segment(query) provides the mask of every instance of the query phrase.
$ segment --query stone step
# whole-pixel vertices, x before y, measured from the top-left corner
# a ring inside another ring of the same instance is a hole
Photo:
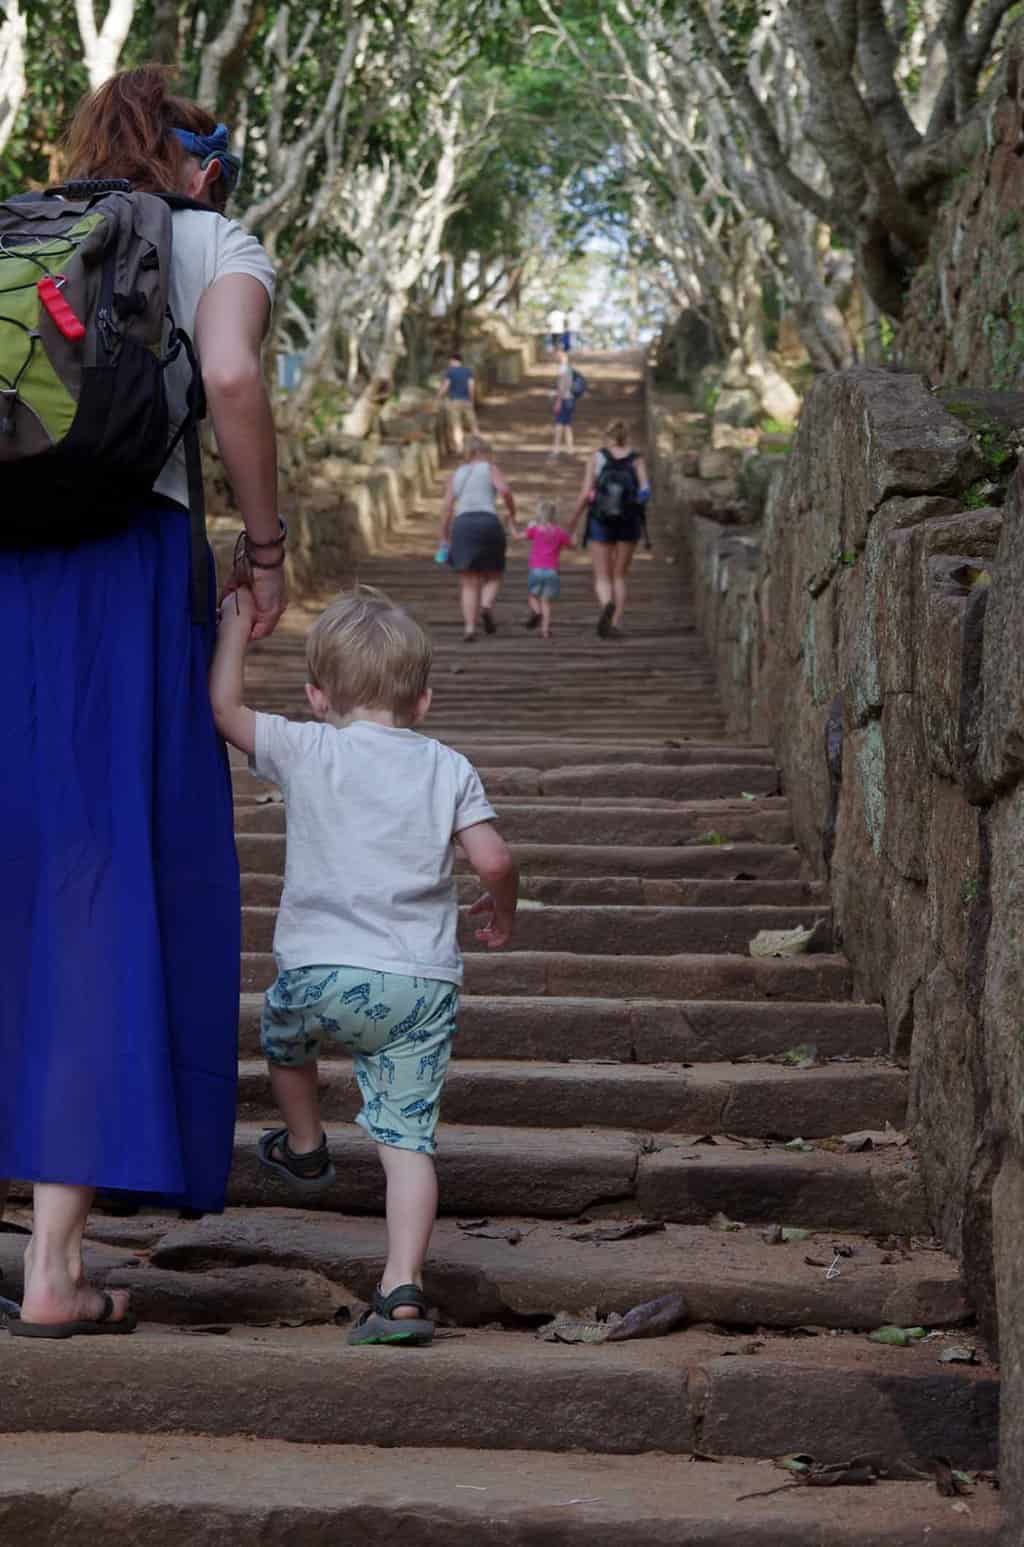
[[[712,800],[742,798],[744,793],[768,797],[778,794],[778,773],[770,764],[725,764],[682,767],[595,766],[544,771],[528,765],[481,766],[478,770],[490,799],[556,799],[579,795],[601,803],[625,797],[641,805],[652,798],[662,801]],[[253,779],[253,792],[257,800],[268,786]],[[243,805],[247,792],[236,787],[236,802]]]
[[[494,1217],[475,1235],[448,1218],[440,1220],[431,1243],[425,1283],[431,1302],[445,1321],[464,1327],[500,1322],[519,1328],[563,1310],[594,1306],[600,1315],[622,1314],[644,1300],[680,1291],[685,1295],[690,1323],[713,1323],[731,1327],[870,1329],[886,1324],[952,1329],[971,1319],[954,1261],[941,1252],[921,1249],[898,1251],[833,1231],[782,1247],[768,1244],[763,1227],[739,1227],[731,1232],[677,1224],[617,1242],[596,1243],[582,1238],[620,1222],[554,1224],[532,1218]],[[381,1221],[282,1208],[245,1208],[169,1227],[150,1251],[148,1266],[107,1265],[101,1275],[105,1284],[130,1288],[140,1316],[149,1320],[251,1322],[257,1274],[274,1276],[263,1282],[264,1317],[306,1316],[312,1321],[331,1320],[337,1303],[367,1302],[383,1268],[384,1234]],[[839,1276],[828,1281],[825,1269],[806,1263],[806,1256],[832,1263],[835,1245],[850,1249]],[[311,1296],[309,1280],[315,1275],[343,1294]],[[521,1238],[513,1247],[506,1238],[515,1231]],[[20,1292],[16,1273],[11,1292]]]
[[[546,1128],[440,1125],[438,1165],[442,1210],[446,1215],[511,1214],[563,1219],[602,1205],[622,1205],[663,1220],[704,1225],[719,1211],[733,1219],[771,1223],[782,1219],[802,1227],[904,1235],[927,1234],[925,1202],[916,1174],[906,1153],[839,1154],[816,1147],[808,1153],[750,1147],[725,1137],[708,1146],[667,1134],[642,1140],[633,1133],[602,1129],[574,1129],[569,1144],[564,1133]],[[358,1128],[328,1123],[326,1128],[337,1170],[337,1180],[324,1196],[323,1207],[342,1212],[380,1212],[383,1195],[382,1174],[373,1143]],[[256,1144],[268,1123],[238,1123],[228,1197],[233,1205],[257,1206],[294,1204],[295,1194],[258,1164]]]
[[[513,856],[523,873],[533,875],[585,877],[629,876],[643,880],[668,879],[705,879],[728,880],[741,875],[762,879],[793,879],[802,875],[802,860],[795,846],[767,843],[677,844],[670,842],[660,846],[577,844],[563,842],[539,843],[528,841],[512,841]],[[244,872],[283,875],[285,842],[282,832],[238,832],[236,840],[240,863]],[[561,837],[576,829],[577,821],[564,827]],[[466,872],[468,868],[464,860],[457,860],[456,869]]]
[[[925,1539],[930,1547],[996,1547],[1000,1523],[997,1495],[985,1487],[971,1498],[969,1515],[955,1515],[930,1482],[883,1482],[871,1488],[796,1490],[782,1497],[750,1498],[778,1487],[780,1474],[769,1462],[728,1458],[713,1466],[667,1466],[663,1456],[600,1457],[520,1451],[475,1451],[468,1466],[465,1451],[404,1447],[398,1460],[393,1449],[262,1440],[260,1445],[187,1433],[159,1439],[127,1433],[5,1436],[5,1469],[0,1476],[0,1511],[11,1540],[21,1547],[52,1547],[59,1529],[67,1540],[124,1547],[174,1540],[192,1547],[219,1547],[242,1541],[273,1547],[351,1542],[363,1547],[479,1547],[483,1542],[523,1547],[558,1541],[559,1547],[678,1547],[682,1541],[716,1547],[900,1547]]]
[[[788,907],[814,906],[819,916],[828,916],[831,910],[828,886],[822,882],[806,880],[646,880],[640,877],[613,876],[533,876],[520,874],[519,902],[533,901],[557,907],[573,906],[710,907]],[[282,874],[242,874],[242,904],[255,907],[278,907],[282,889]],[[460,902],[468,905],[478,898],[482,889],[475,876],[464,871],[457,876]]]
[[[826,906],[671,907],[595,906],[545,906],[521,910],[516,921],[514,944],[516,951],[555,951],[594,954],[641,953],[648,955],[742,953],[760,931],[824,926],[820,944],[826,951],[831,945],[830,907]],[[246,906],[243,916],[243,950],[257,953],[271,950],[277,909],[273,907]],[[460,915],[459,938],[463,951],[473,950],[478,923],[465,908]]]
[[[851,972],[844,956],[818,954],[776,959],[756,959],[748,956],[712,955],[642,956],[589,955],[551,952],[508,951],[466,954],[465,960],[465,989],[469,994],[574,997],[685,999],[773,999],[815,1001],[845,1000],[851,992]],[[270,953],[245,953],[242,958],[242,988],[248,992],[265,990],[276,977],[276,966]]]
[[[133,1336],[51,1343],[0,1337],[5,1436],[78,1430],[93,1434],[188,1435],[198,1427],[213,1438],[239,1435],[317,1445],[353,1444],[416,1448],[424,1438],[461,1450],[589,1451],[599,1455],[649,1452],[767,1457],[805,1451],[825,1463],[878,1452],[890,1463],[943,1454],[956,1466],[993,1466],[998,1393],[991,1367],[936,1365],[934,1345],[894,1350],[856,1336],[809,1339],[766,1333],[757,1356],[734,1356],[742,1342],[694,1328],[656,1341],[561,1347],[515,1332],[470,1331],[454,1340],[439,1339],[428,1353],[407,1354],[390,1348],[349,1349],[342,1330],[330,1327],[244,1331],[198,1341],[186,1331],[145,1327]],[[170,1489],[175,1499],[190,1496],[189,1476],[179,1466]],[[10,1487],[11,1467],[3,1467],[3,1486]],[[401,1475],[402,1457],[393,1455],[392,1468]]]
[[[789,844],[793,834],[788,807],[784,801],[671,803],[663,806],[637,805],[627,801],[588,801],[581,799],[573,803],[542,801],[533,804],[498,800],[493,802],[502,834],[509,842],[564,843],[567,832],[576,834],[582,843],[644,846],[674,843],[713,847],[728,842],[739,844]],[[285,812],[281,803],[261,805],[240,805],[235,812],[237,833],[284,833]]]
[[[812,1045],[822,1060],[839,1056],[872,1057],[888,1046],[882,1008],[854,1003],[808,1003],[765,1000],[688,1002],[645,999],[620,1000],[463,994],[459,1009],[459,1032],[454,1045],[456,1058],[565,1060],[586,1058],[634,1064],[719,1062],[732,1059],[778,1055]],[[263,994],[244,994],[240,1006],[240,1057],[260,1057],[259,1029]]]
[[[442,1101],[443,1119],[452,1124],[486,1126],[497,1114],[506,1127],[594,1128],[756,1137],[817,1138],[903,1126],[908,1088],[907,1072],[881,1062],[867,1061],[802,1070],[757,1065],[705,1064],[687,1070],[680,1064],[656,1067],[627,1064],[608,1066],[597,1063],[547,1064],[458,1059],[451,1069]],[[348,1060],[340,1059],[324,1064],[321,1081],[322,1111],[328,1121],[352,1121],[363,1105]],[[254,1060],[241,1063],[238,1114],[248,1121],[272,1120],[274,1111],[265,1064]]]

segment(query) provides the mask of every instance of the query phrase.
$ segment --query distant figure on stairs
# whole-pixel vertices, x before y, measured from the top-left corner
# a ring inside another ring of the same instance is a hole
[[[513,928],[519,878],[478,775],[465,757],[415,731],[430,709],[431,643],[414,619],[377,592],[358,591],[338,597],[315,622],[307,642],[308,700],[316,721],[302,724],[245,708],[243,673],[254,613],[247,591],[227,600],[210,680],[217,725],[230,743],[250,756],[255,774],[278,785],[284,794],[287,824],[285,884],[273,940],[279,974],[266,995],[261,1032],[272,1088],[286,1126],[265,1134],[259,1144],[260,1163],[299,1198],[313,1199],[328,1191],[336,1178],[319,1110],[317,1055],[325,1039],[351,1051],[364,1107],[357,1120],[375,1142],[386,1177],[388,1259],[370,1309],[349,1336],[350,1343],[429,1343],[433,1333],[421,1276],[438,1206],[434,1136],[451,1052],[463,967],[457,940],[458,896],[452,867],[457,843],[486,889],[471,911],[481,922],[475,938],[491,950],[508,944]]]
[[[561,455],[563,444],[570,455],[574,450],[573,421],[578,401],[586,389],[586,383],[580,372],[574,369],[568,349],[564,347],[559,353],[559,367],[555,382],[554,403],[554,438],[550,457],[555,458]]]
[[[451,474],[444,503],[439,538],[439,556],[458,573],[465,643],[475,642],[479,622],[489,636],[496,632],[493,610],[506,564],[507,530],[496,509],[499,497],[505,505],[509,521],[515,519],[516,503],[499,467],[492,461],[490,443],[476,435],[469,440],[466,461]]]
[[[650,494],[646,465],[642,455],[632,448],[625,422],[617,418],[606,428],[606,445],[589,458],[572,527],[574,533],[585,516],[583,546],[590,545],[595,594],[600,607],[596,633],[603,639],[624,637],[621,628],[627,597],[626,580],[637,544],[646,531],[645,506]]]
[[[557,307],[550,310],[547,317],[549,350],[552,352],[569,347],[566,338],[566,312],[562,309]]]
[[[0,552],[0,672],[7,736],[0,772],[5,892],[0,954],[0,1173],[34,1183],[34,1231],[27,1254],[22,1316],[8,1330],[19,1337],[50,1338],[131,1332],[136,1324],[124,1290],[98,1291],[84,1277],[80,1245],[95,1188],[152,1194],[166,1205],[220,1211],[232,1157],[237,1083],[240,902],[229,773],[206,686],[215,633],[212,566],[204,570],[205,542],[190,543],[189,480],[181,446],[120,524],[80,528],[81,541]],[[285,608],[284,531],[278,517],[274,428],[260,361],[274,290],[274,270],[258,240],[221,213],[240,172],[225,129],[195,102],[169,95],[163,70],[146,67],[114,75],[78,108],[65,146],[70,179],[129,179],[138,192],[173,191],[199,206],[174,210],[168,296],[176,322],[194,341],[214,429],[245,527],[241,540],[251,566],[254,634],[269,636]],[[184,418],[192,374],[183,355],[165,374],[172,424]],[[41,526],[62,513],[40,467],[36,505]],[[125,422],[125,386],[101,403],[105,427]],[[83,468],[98,484],[106,474],[98,446]],[[132,378],[140,423],[147,389],[139,373]],[[5,247],[0,264],[17,272],[19,249]],[[134,297],[146,307],[145,277]],[[82,404],[95,388],[82,381]]]
[[[474,371],[464,363],[463,358],[458,352],[453,352],[440,389],[438,401],[444,406],[448,440],[455,453],[461,457],[464,447],[464,431],[475,435],[478,430],[476,411],[476,386]]]

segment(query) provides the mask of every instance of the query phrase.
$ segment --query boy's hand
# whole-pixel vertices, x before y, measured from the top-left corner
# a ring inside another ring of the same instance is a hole
[[[256,614],[255,601],[251,590],[246,586],[234,586],[224,595],[221,605],[220,624],[221,628],[238,629],[247,640],[251,634]]]
[[[512,936],[514,925],[514,912],[504,913],[499,910],[494,898],[490,893],[486,893],[469,908],[470,916],[480,917],[487,916],[482,928],[475,930],[475,938],[490,949],[499,949],[508,944]]]

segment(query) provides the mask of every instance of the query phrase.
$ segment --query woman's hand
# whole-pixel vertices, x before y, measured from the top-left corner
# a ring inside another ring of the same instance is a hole
[[[268,569],[252,566],[250,586],[254,604],[254,616],[251,637],[257,639],[268,637],[275,629],[288,604],[287,585],[284,566]]]

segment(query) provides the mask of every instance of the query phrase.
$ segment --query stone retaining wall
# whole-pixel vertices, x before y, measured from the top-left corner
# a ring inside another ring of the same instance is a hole
[[[1024,395],[959,391],[934,394],[920,376],[862,368],[819,379],[810,393],[787,467],[773,479],[762,524],[736,527],[684,511],[683,527],[704,633],[714,657],[731,728],[775,748],[802,850],[815,874],[831,878],[837,927],[861,996],[885,1005],[892,1054],[912,1068],[911,1126],[937,1235],[960,1254],[986,1339],[1001,1338],[1004,1367],[1004,1483],[1024,1503],[1024,981],[1024,475],[1005,476],[1015,463],[1013,427],[1024,422]],[[657,501],[670,500],[680,488],[679,419],[652,397],[649,434]]]

